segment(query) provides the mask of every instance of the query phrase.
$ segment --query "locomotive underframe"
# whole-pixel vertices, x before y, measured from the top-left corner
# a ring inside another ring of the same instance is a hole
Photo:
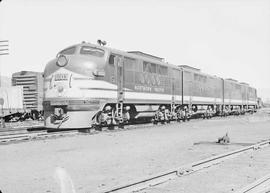
[[[56,101],[48,100],[44,102],[44,108],[45,126],[49,128],[89,128],[93,126],[97,127],[102,126],[112,126],[124,124],[133,124],[152,121],[155,123],[161,122],[162,123],[173,121],[185,121],[194,118],[209,118],[215,116],[240,115],[249,112],[254,112],[256,107],[255,105],[226,104],[214,104],[207,102],[200,102],[190,103],[192,102],[177,103],[157,101],[152,103],[143,103],[137,100],[128,100],[123,102],[123,107],[129,106],[130,107],[128,120],[119,120],[124,117],[110,116],[113,120],[108,123],[104,123],[99,122],[99,116],[102,111],[103,113],[106,106],[111,106],[111,112],[109,113],[116,115],[116,108],[117,102],[114,100],[94,99],[80,100],[58,100]],[[167,118],[156,119],[157,114],[164,105],[168,113]],[[177,115],[181,114],[181,116]]]

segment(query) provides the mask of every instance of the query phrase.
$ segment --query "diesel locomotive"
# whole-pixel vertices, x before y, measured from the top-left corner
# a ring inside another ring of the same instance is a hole
[[[232,79],[225,79],[203,73],[198,69],[184,65],[174,65],[168,63],[162,58],[138,51],[127,52],[96,44],[82,42],[82,43],[71,46],[59,52],[56,57],[47,64],[44,71],[44,103],[43,101],[45,126],[49,128],[88,128],[92,126],[105,125],[112,125],[122,123],[129,123],[150,120],[159,120],[159,113],[165,112],[168,114],[167,119],[179,119],[183,118],[183,114],[190,115],[203,111],[212,114],[217,114],[221,115],[235,111],[243,112],[256,109],[257,105],[256,103],[257,99],[256,89],[245,83],[241,83]]]

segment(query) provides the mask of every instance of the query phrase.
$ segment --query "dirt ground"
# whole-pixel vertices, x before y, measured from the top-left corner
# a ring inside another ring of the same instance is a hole
[[[33,120],[24,120],[26,121],[10,122],[6,122],[5,124],[6,128],[0,128],[1,131],[9,130],[11,128],[18,128],[22,127],[23,128],[27,127],[40,126],[44,126],[44,122],[43,121]]]
[[[226,161],[219,164],[184,177],[175,179],[167,182],[158,186],[153,187],[139,192],[143,193],[198,193],[202,192],[213,193],[226,193],[235,192],[251,184],[257,180],[265,176],[270,174],[270,164],[269,160],[270,156],[270,146],[256,151],[243,154],[235,158]]]
[[[66,183],[73,182],[74,192],[78,193],[93,192],[98,192],[110,189],[115,186],[122,185],[140,178],[157,173],[208,157],[236,149],[270,138],[270,115],[264,111],[253,115],[247,115],[239,117],[216,118],[209,120],[193,120],[187,123],[177,123],[168,125],[151,127],[144,127],[125,131],[113,132],[103,132],[96,135],[83,134],[68,137],[27,142],[0,146],[0,190],[4,193],[27,192],[51,192],[60,193],[60,186]],[[231,145],[219,145],[210,142],[215,142],[217,138],[223,136],[227,131],[232,143]],[[66,193],[71,192],[72,186]]]

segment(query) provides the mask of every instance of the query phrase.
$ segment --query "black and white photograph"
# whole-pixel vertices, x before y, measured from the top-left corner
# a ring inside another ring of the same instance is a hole
[[[0,193],[270,193],[270,0],[69,0],[0,0]]]

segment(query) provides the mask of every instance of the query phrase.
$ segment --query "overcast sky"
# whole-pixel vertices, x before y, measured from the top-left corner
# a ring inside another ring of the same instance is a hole
[[[199,68],[204,72],[226,78],[231,78],[248,83],[258,89],[258,94],[264,98],[270,98],[270,0],[199,0],[195,1],[185,0],[97,0],[72,0],[49,0],[45,1],[37,0],[3,0],[0,4],[0,40],[9,39],[10,55],[0,57],[1,67],[1,75],[11,76],[13,72],[24,70],[42,71],[46,63],[55,56],[58,51],[68,46],[85,41],[94,43],[98,39],[106,40],[109,47],[125,50],[138,50],[165,58],[169,62],[175,64],[187,64]]]

